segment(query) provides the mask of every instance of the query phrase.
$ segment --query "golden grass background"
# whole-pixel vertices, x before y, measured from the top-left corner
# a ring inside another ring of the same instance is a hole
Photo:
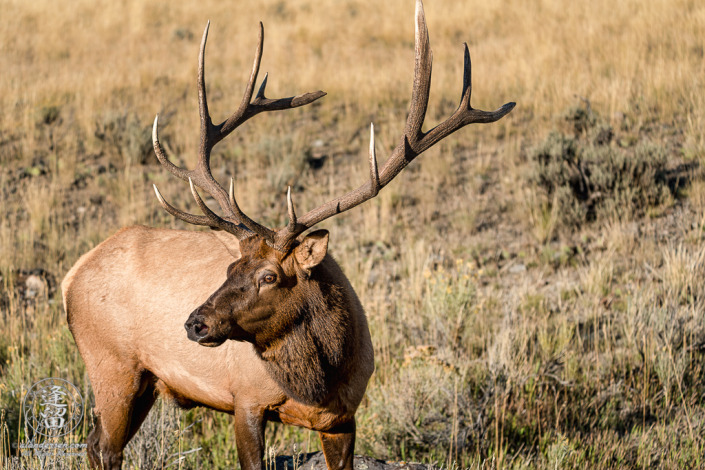
[[[435,64],[426,129],[446,118],[456,108],[462,83],[462,42],[468,42],[473,63],[473,106],[487,110],[515,100],[517,108],[499,123],[465,128],[419,158],[372,202],[322,225],[331,231],[331,251],[349,276],[368,312],[378,364],[359,415],[358,451],[379,457],[414,459],[446,465],[534,468],[702,467],[703,424],[702,349],[698,342],[702,324],[702,227],[705,222],[705,188],[696,170],[682,193],[647,216],[602,221],[573,234],[558,234],[526,184],[527,150],[545,138],[567,108],[589,100],[591,107],[630,139],[646,139],[664,145],[672,162],[700,166],[704,151],[705,6],[696,1],[427,1],[425,5]],[[413,76],[413,1],[309,1],[213,2],[0,1],[0,30],[0,262],[3,333],[0,343],[0,401],[10,428],[16,426],[20,395],[36,378],[62,376],[90,390],[61,309],[60,294],[48,290],[37,298],[27,298],[22,272],[42,268],[59,281],[77,258],[122,226],[137,223],[184,228],[160,209],[150,187],[154,182],[175,205],[196,210],[183,183],[161,171],[149,148],[149,128],[156,112],[162,116],[161,137],[174,161],[193,165],[197,152],[198,120],[195,84],[198,45],[206,20],[212,20],[206,64],[210,111],[217,122],[237,108],[251,68],[259,20],[265,22],[263,72],[269,72],[268,97],[281,97],[320,89],[329,93],[319,104],[298,110],[258,116],[214,149],[213,168],[219,178],[236,175],[238,200],[248,213],[273,226],[283,222],[285,186],[292,185],[300,212],[361,184],[366,179],[367,128],[374,120],[380,161],[394,147],[403,128]],[[234,439],[227,418],[204,411],[172,418],[176,430],[198,421],[178,445],[206,448],[212,465],[235,465]],[[277,454],[316,445],[309,434],[278,428],[267,433]],[[323,168],[315,171],[309,162],[323,157]]]

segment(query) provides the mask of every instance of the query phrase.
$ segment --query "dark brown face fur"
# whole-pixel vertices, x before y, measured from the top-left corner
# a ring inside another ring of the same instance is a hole
[[[311,271],[324,259],[327,249],[328,235],[327,231],[316,231],[306,237],[301,243],[287,252],[280,252],[270,247],[259,237],[248,238],[241,242],[241,258],[229,266],[226,281],[207,301],[191,313],[185,325],[189,339],[205,346],[218,346],[228,339],[251,342],[260,349],[265,349],[291,327],[296,320],[296,305],[303,305],[311,295]]]

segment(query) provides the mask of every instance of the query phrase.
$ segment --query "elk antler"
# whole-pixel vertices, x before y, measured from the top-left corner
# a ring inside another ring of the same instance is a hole
[[[300,234],[327,218],[348,210],[374,197],[415,158],[430,147],[457,130],[471,123],[490,123],[498,120],[510,112],[516,105],[513,101],[492,112],[473,109],[470,104],[471,92],[471,63],[467,44],[464,45],[464,75],[460,105],[448,119],[427,132],[421,131],[425,118],[429,96],[432,66],[432,55],[422,1],[417,0],[415,16],[415,68],[411,102],[403,136],[379,172],[377,164],[374,137],[374,125],[370,129],[370,145],[369,152],[370,180],[356,189],[324,204],[300,217],[296,216],[290,188],[287,192],[288,225],[276,232],[253,221],[240,210],[233,196],[233,180],[231,179],[229,197],[213,177],[209,167],[210,152],[213,146],[245,121],[259,112],[291,108],[308,104],[325,95],[320,91],[285,99],[271,100],[265,98],[266,75],[254,101],[250,102],[261,59],[263,39],[263,28],[261,22],[259,41],[252,73],[239,109],[222,124],[214,127],[208,114],[203,70],[205,46],[209,26],[204,32],[199,59],[199,106],[201,117],[201,142],[198,165],[195,170],[187,171],[174,165],[166,159],[158,140],[156,118],[153,133],[154,148],[160,163],[177,176],[189,181],[194,198],[205,215],[197,216],[180,211],[167,203],[155,187],[160,203],[169,213],[191,224],[204,225],[225,230],[241,239],[258,234],[271,246],[286,252]],[[224,219],[212,212],[201,199],[195,187],[201,187],[217,200],[225,214]]]
[[[187,170],[174,165],[165,155],[158,138],[158,114],[154,121],[152,138],[154,150],[160,163],[172,173],[178,177],[189,182],[192,194],[204,216],[193,215],[175,208],[164,199],[154,184],[154,190],[159,201],[166,211],[172,215],[191,224],[208,226],[226,231],[241,239],[257,234],[268,240],[274,240],[275,232],[255,222],[241,211],[234,198],[234,183],[232,178],[228,192],[213,178],[210,167],[210,152],[214,146],[248,119],[262,112],[289,109],[308,104],[326,95],[321,91],[296,96],[289,98],[269,99],[264,96],[268,77],[267,73],[253,101],[252,97],[260,66],[263,50],[264,30],[261,21],[257,48],[252,71],[240,105],[237,111],[221,124],[214,126],[208,111],[204,73],[205,51],[210,22],[205,27],[200,47],[198,73],[198,87],[199,111],[201,124],[199,156],[196,168],[192,170]],[[202,200],[197,190],[196,185],[206,191],[217,201],[224,213],[223,219],[211,211]]]
[[[293,205],[289,196],[288,202],[290,223],[286,228],[278,231],[275,236],[275,246],[281,249],[286,249],[298,235],[322,221],[332,216],[348,210],[374,197],[417,156],[450,134],[471,123],[490,123],[498,120],[510,112],[515,106],[514,102],[507,103],[495,111],[490,112],[473,109],[470,104],[471,92],[471,64],[468,46],[464,43],[464,71],[462,95],[459,107],[447,120],[425,133],[421,129],[424,122],[429,96],[432,66],[432,55],[422,1],[417,0],[415,15],[416,19],[415,36],[415,68],[411,102],[404,133],[400,142],[378,173],[374,140],[374,127],[371,125],[369,158],[370,170],[370,181],[350,192],[326,203],[298,218],[293,213]]]

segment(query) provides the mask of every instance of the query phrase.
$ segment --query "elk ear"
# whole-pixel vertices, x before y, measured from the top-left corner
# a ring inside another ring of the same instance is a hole
[[[301,243],[294,249],[294,256],[301,267],[309,274],[312,269],[323,261],[327,253],[329,234],[328,230],[318,230],[307,235]]]

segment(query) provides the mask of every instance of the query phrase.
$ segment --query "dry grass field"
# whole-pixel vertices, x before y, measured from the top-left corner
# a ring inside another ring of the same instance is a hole
[[[705,158],[705,3],[693,0],[559,1],[427,0],[425,5],[435,63],[427,126],[443,121],[457,106],[462,84],[462,42],[468,42],[473,61],[473,106],[488,110],[516,100],[516,110],[497,123],[464,128],[417,159],[373,201],[321,225],[331,231],[331,251],[349,277],[367,311],[376,352],[376,369],[358,414],[358,453],[386,459],[419,461],[451,468],[705,468],[705,181],[701,167]],[[64,317],[58,284],[77,258],[124,225],[186,228],[161,209],[150,187],[154,182],[171,203],[198,212],[185,184],[161,169],[151,149],[151,122],[160,113],[161,139],[173,161],[194,165],[198,146],[198,119],[195,82],[199,38],[208,19],[212,20],[205,68],[211,114],[221,120],[237,108],[249,73],[260,19],[266,28],[262,72],[269,72],[268,96],[277,97],[323,89],[329,96],[306,108],[257,117],[214,149],[213,170],[218,179],[236,176],[238,202],[246,211],[271,226],[284,223],[286,186],[291,185],[300,210],[307,210],[366,181],[367,126],[375,122],[379,160],[383,161],[403,131],[413,75],[413,1],[309,0],[245,2],[188,1],[174,2],[79,0],[71,2],[0,0],[0,409],[0,464],[5,465],[24,435],[20,421],[20,397],[37,379],[54,376],[74,382],[90,400],[92,390]],[[237,465],[231,418],[205,410],[182,411],[158,405],[126,454],[128,468],[223,468]],[[319,445],[315,433],[271,424],[266,431],[270,455],[315,451]],[[92,417],[89,412],[76,440],[85,441]]]

